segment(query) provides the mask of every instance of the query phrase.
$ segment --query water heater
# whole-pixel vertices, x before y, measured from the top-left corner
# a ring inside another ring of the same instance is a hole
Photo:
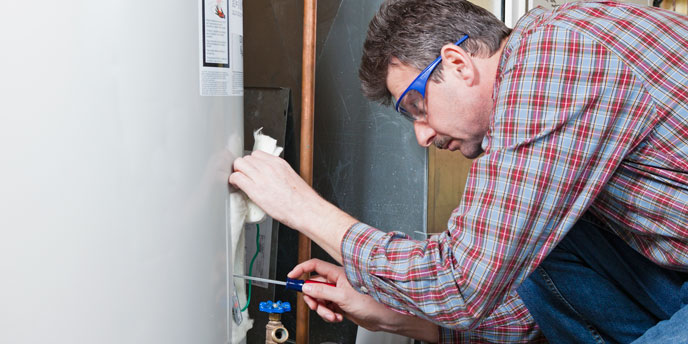
[[[242,4],[240,0],[178,0],[38,1],[2,1],[0,12],[0,343],[226,343],[231,336],[231,267],[228,175],[232,160],[243,152]]]

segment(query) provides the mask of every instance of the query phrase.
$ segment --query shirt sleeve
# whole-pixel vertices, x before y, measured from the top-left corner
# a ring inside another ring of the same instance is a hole
[[[495,102],[495,115],[486,139],[486,154],[475,161],[471,169],[461,205],[453,212],[446,232],[423,241],[415,241],[400,233],[384,233],[363,224],[355,224],[344,236],[341,249],[348,279],[357,290],[367,292],[377,300],[392,307],[425,316],[441,326],[464,331],[474,329],[501,304],[508,293],[516,288],[558,243],[589,206],[624,157],[640,140],[651,124],[649,118],[653,110],[649,96],[629,69],[602,45],[589,37],[551,25],[526,34],[504,65]]]
[[[478,327],[470,331],[459,331],[440,327],[439,343],[468,344],[497,343],[548,343],[516,292],[512,291],[501,305],[492,312],[490,316],[483,321]]]

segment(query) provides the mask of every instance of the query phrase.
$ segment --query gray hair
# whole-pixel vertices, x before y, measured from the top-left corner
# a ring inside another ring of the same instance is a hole
[[[403,63],[421,70],[436,58],[445,44],[452,44],[466,34],[470,37],[460,45],[472,56],[489,57],[499,51],[501,43],[512,31],[488,11],[465,0],[387,0],[382,5],[370,23],[363,49],[363,54],[359,71],[364,96],[385,105],[391,104],[392,97],[386,85],[387,71],[391,58],[396,57]],[[440,64],[431,77],[434,81],[442,80]]]

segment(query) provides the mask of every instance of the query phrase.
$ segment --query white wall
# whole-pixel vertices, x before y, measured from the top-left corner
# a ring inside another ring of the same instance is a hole
[[[228,335],[227,275],[228,271],[226,200],[228,195],[226,180],[232,159],[243,151],[243,97],[200,97],[199,92],[199,35],[198,2],[185,0],[159,1],[118,0],[114,1],[40,1],[3,1],[0,5],[0,343],[225,343]]]

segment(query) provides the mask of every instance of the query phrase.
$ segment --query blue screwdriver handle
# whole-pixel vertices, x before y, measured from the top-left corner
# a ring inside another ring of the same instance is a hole
[[[294,290],[298,292],[301,292],[304,284],[309,284],[313,283],[318,284],[323,284],[328,285],[333,287],[337,286],[331,283],[323,282],[312,280],[303,280],[287,278],[286,284],[285,288],[287,289],[285,290]]]

